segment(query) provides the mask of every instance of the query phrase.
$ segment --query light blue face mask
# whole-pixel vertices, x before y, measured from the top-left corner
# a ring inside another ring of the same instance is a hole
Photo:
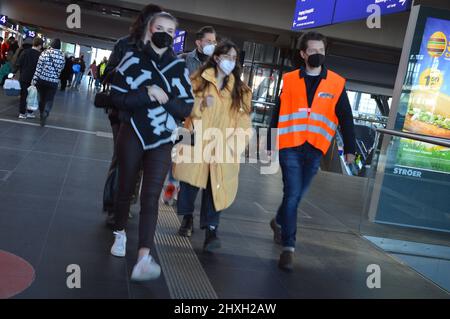
[[[236,62],[227,60],[221,60],[219,66],[220,68],[227,76],[232,73],[236,66]]]
[[[211,44],[209,44],[202,48],[203,54],[204,54],[208,56],[212,56],[214,53],[215,49],[215,45]]]

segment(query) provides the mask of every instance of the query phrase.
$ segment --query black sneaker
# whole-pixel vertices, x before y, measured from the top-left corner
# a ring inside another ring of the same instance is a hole
[[[212,252],[217,249],[221,248],[221,244],[220,240],[217,236],[217,228],[212,228],[210,227],[206,229],[205,234],[205,240],[203,248],[203,250],[208,252]]]
[[[183,218],[181,225],[178,232],[179,235],[185,237],[191,237],[193,232],[194,232],[193,227],[193,215],[185,215]]]
[[[281,269],[289,272],[293,270],[294,257],[294,253],[291,251],[283,251],[281,255],[279,260],[278,267]]]
[[[281,227],[277,224],[275,219],[272,219],[270,223],[270,226],[273,231],[274,235],[273,239],[276,244],[281,245],[282,243]]]

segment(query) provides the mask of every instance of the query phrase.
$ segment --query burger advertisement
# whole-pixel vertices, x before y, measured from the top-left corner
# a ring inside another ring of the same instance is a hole
[[[411,62],[412,83],[408,99],[403,131],[445,139],[450,139],[450,21],[428,17],[425,28],[419,52],[413,65]],[[450,173],[450,149],[425,143],[403,139],[402,138],[396,164],[410,167],[419,168],[445,173]]]

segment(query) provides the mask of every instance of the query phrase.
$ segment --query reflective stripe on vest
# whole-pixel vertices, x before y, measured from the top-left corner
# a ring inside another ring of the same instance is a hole
[[[315,94],[311,107],[308,107],[308,101],[305,80],[299,76],[299,69],[298,70],[285,74],[283,78],[284,83],[281,98],[280,112],[278,124],[278,148],[280,149],[299,146],[307,142],[323,152],[325,154],[330,146],[338,126],[338,120],[335,113],[336,105],[345,88],[345,79],[334,72],[327,70],[327,77],[321,80]]]
[[[328,141],[332,142],[333,136],[330,134],[324,129],[318,126],[313,125],[301,124],[303,125],[288,126],[290,127],[282,128],[278,129],[278,135],[282,135],[291,133],[296,132],[303,132],[308,131],[320,134],[324,136]]]
[[[291,113],[293,114],[284,115],[279,117],[279,122],[285,122],[294,120],[299,119],[307,119],[308,117],[308,112],[306,111],[299,111],[301,112]]]

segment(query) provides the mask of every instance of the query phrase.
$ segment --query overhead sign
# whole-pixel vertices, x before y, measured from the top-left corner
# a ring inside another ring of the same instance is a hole
[[[6,25],[8,21],[8,17],[4,15],[0,15],[0,25],[6,26]]]
[[[374,12],[373,8],[371,11],[371,5],[378,5],[380,9],[380,15],[386,15],[406,11],[411,9],[412,0],[297,0],[297,2],[292,29],[297,30],[307,29],[327,25],[355,20],[367,19]]]
[[[375,11],[367,9],[372,5],[378,5],[381,10],[381,15],[386,15],[405,11],[410,10],[411,6],[412,0],[336,0],[336,5],[334,11],[333,23],[339,23],[354,20],[366,19]]]
[[[332,23],[333,13],[334,8],[336,0],[323,0],[319,1],[315,0],[297,0],[297,3],[294,18],[292,29],[294,30],[298,30],[326,25]]]
[[[184,52],[184,48],[186,35],[186,32],[181,30],[177,30],[175,35],[174,40],[173,48],[175,53],[179,54]]]

